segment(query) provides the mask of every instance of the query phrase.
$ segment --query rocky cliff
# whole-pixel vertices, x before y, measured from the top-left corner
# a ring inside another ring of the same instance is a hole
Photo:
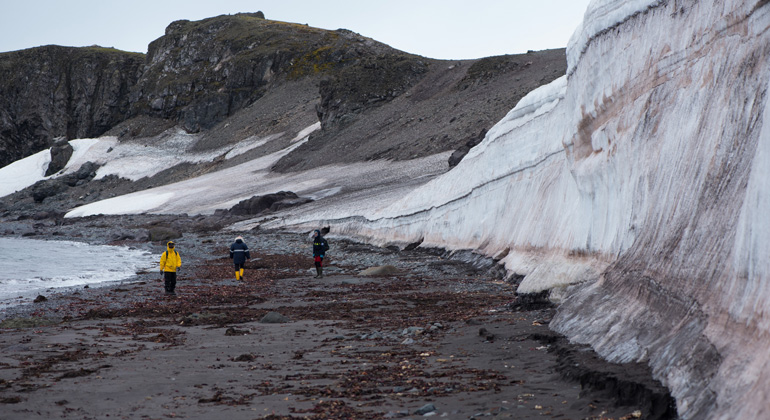
[[[50,146],[55,137],[82,138],[99,136],[126,118],[130,109],[129,94],[141,75],[144,62],[144,55],[97,47],[73,48],[46,46],[27,50],[0,54],[0,167]]]
[[[360,95],[339,95],[341,102],[369,102],[371,98],[385,99],[403,89],[414,75],[421,73],[419,58],[393,49],[375,41],[345,30],[329,31],[291,23],[267,20],[260,14],[240,14],[233,16],[222,16],[196,22],[178,21],[169,25],[164,36],[150,44],[144,71],[132,95],[132,115],[146,115],[176,120],[189,132],[207,129],[262,97],[272,86],[304,78],[338,74],[367,75],[368,79],[359,82],[351,80],[344,86]],[[329,125],[334,118],[327,113],[322,123]]]
[[[442,61],[408,54],[347,30],[329,31],[292,23],[267,20],[260,12],[171,23],[163,36],[150,44],[147,56],[100,48],[44,47],[0,55],[1,80],[0,123],[1,166],[50,146],[54,137],[76,138],[95,137],[107,132],[123,139],[153,136],[175,125],[190,133],[202,133],[198,148],[205,149],[239,141],[251,135],[279,132],[297,124],[307,124],[308,115],[298,116],[299,109],[312,105],[311,118],[321,123],[321,130],[313,135],[310,143],[275,165],[276,171],[296,170],[334,162],[379,159],[407,159],[462,147],[474,142],[527,92],[562,75],[566,69],[564,49],[480,60]],[[461,105],[463,109],[445,120],[434,116]]]

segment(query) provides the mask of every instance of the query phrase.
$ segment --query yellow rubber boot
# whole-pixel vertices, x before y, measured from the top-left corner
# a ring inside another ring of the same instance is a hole
[[[239,270],[238,272],[237,270],[235,273],[236,280],[240,280],[241,279],[240,274]]]
[[[244,270],[242,267],[240,270],[240,278],[243,279],[244,277]]]

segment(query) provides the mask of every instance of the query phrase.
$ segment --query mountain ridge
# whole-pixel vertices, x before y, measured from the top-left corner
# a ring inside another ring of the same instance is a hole
[[[361,137],[360,121],[373,111],[404,95],[427,77],[440,78],[450,68],[483,70],[449,77],[462,86],[451,92],[455,101],[462,101],[490,85],[503,84],[500,94],[501,99],[492,105],[465,106],[467,134],[439,133],[438,140],[424,134],[438,129],[439,124],[427,124],[394,147],[361,147],[366,153],[348,154],[348,159],[367,160],[379,158],[402,159],[459,148],[502,117],[526,92],[565,73],[566,65],[564,49],[533,53],[546,59],[535,59],[522,55],[475,60],[436,60],[409,54],[347,30],[328,31],[299,24],[266,20],[260,12],[219,16],[197,21],[178,21],[170,23],[164,35],[150,44],[146,55],[96,47],[79,48],[50,46],[0,54],[0,70],[9,75],[0,86],[4,99],[0,104],[0,167],[51,146],[56,137],[71,139],[114,134],[124,139],[155,135],[175,125],[190,133],[202,133],[202,148],[240,140],[271,125],[280,127],[282,118],[276,115],[267,120],[264,108],[252,114],[252,124],[240,124],[241,132],[226,138],[218,133],[228,124],[238,123],[237,115],[250,107],[259,108],[258,102],[272,93],[276,96],[292,91],[285,98],[267,97],[269,103],[312,104],[311,115],[300,118],[305,125],[309,117],[321,122],[321,130],[313,136],[310,146],[325,145],[302,150],[305,154],[323,149],[324,153],[305,163],[304,158],[290,157],[275,167],[279,171],[294,170],[334,161],[337,154],[328,152],[337,137],[347,149],[356,146],[355,136]],[[68,67],[66,56],[76,57],[85,68],[104,69],[104,74],[95,75]],[[527,74],[521,84],[501,77],[512,68],[520,66]],[[447,93],[423,88],[410,94],[413,100]],[[56,51],[64,57],[57,61],[45,60],[46,51]],[[399,137],[404,128],[387,133],[391,139]],[[41,74],[45,80],[27,79],[29,73]],[[59,92],[55,101],[45,94],[49,91]],[[102,93],[100,86],[120,85]],[[386,112],[373,120],[381,125]],[[27,66],[41,66],[39,71],[27,70]],[[404,127],[412,121],[403,120],[399,125]],[[544,73],[545,79],[529,74]],[[76,86],[59,91],[60,86]],[[517,85],[512,93],[507,85]]]

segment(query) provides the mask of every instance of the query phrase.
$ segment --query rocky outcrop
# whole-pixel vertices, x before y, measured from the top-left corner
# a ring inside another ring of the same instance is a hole
[[[471,138],[464,144],[459,148],[453,152],[448,161],[449,166],[450,168],[456,166],[467,154],[470,150],[481,142],[486,134],[487,130],[482,129],[477,136]]]
[[[0,54],[0,167],[50,146],[52,139],[63,136],[67,139],[96,137],[127,118],[129,109],[129,92],[138,79],[144,60],[144,54],[130,53],[102,47],[75,48],[54,46],[46,46],[37,48]]]
[[[42,180],[32,185],[30,193],[35,203],[41,203],[47,198],[51,197],[68,190],[68,187],[73,187],[80,186],[92,180],[96,175],[99,165],[92,162],[86,162],[76,171],[60,177]]]
[[[367,83],[381,82],[376,89],[366,83],[360,86],[364,101],[377,97],[386,97],[399,89],[391,87],[388,79],[380,77],[384,71],[399,76],[402,66],[394,67],[388,62],[381,62],[380,55],[387,54],[387,59],[404,60],[409,67],[414,57],[348,31],[329,31],[296,24],[267,20],[260,14],[239,14],[234,16],[221,16],[195,22],[177,21],[169,25],[164,36],[150,44],[145,69],[136,89],[132,95],[132,115],[147,115],[178,121],[188,131],[195,132],[209,128],[262,97],[272,85],[312,76],[323,76],[341,72],[348,75],[368,74]],[[361,72],[366,67],[381,68],[381,72]],[[404,85],[401,76],[393,85]]]
[[[309,169],[331,163],[377,160],[407,160],[463,148],[469,150],[481,132],[485,132],[508,113],[528,92],[565,74],[566,58],[564,48],[475,60],[443,61],[420,58],[416,60],[384,55],[373,61],[362,60],[361,66],[344,69],[323,81],[320,86],[321,101],[316,108],[323,129],[311,134],[309,141],[282,159],[272,169],[276,171],[285,172]],[[462,150],[455,159],[463,157]]]
[[[235,117],[247,121],[240,112],[254,107],[254,118],[264,118],[267,109],[275,109],[280,94],[307,97],[310,86],[318,101],[313,105],[322,129],[312,135],[309,142],[282,159],[273,169],[280,171],[297,170],[330,163],[382,159],[410,159],[460,148],[504,115],[525,93],[566,73],[564,49],[486,59],[449,62],[411,55],[345,29],[330,31],[297,24],[267,20],[262,13],[219,16],[194,22],[183,20],[170,23],[164,35],[149,45],[147,56],[98,47],[72,48],[50,46],[0,55],[0,167],[51,146],[51,139],[61,136],[66,139],[95,137],[108,132],[123,138],[156,135],[176,124],[189,132],[204,132],[203,147],[215,147],[253,135],[267,135],[265,126],[280,130],[285,119],[281,115],[256,123],[237,123],[223,135],[211,135],[215,126]],[[297,103],[292,96],[282,102]],[[262,98],[272,105],[258,105]]]
[[[324,90],[327,100],[344,112],[325,112],[325,121],[335,125],[338,116],[393,97],[402,92],[422,70],[419,58],[393,49],[385,45],[346,30],[330,31],[296,24],[266,20],[261,12],[217,17],[194,22],[178,21],[169,25],[165,35],[150,44],[147,56],[98,47],[74,48],[51,46],[0,54],[0,167],[50,146],[53,138],[61,136],[67,139],[96,137],[126,120],[139,117],[151,117],[161,125],[163,120],[175,122],[191,133],[208,129],[258,100],[272,87],[310,77],[331,77],[326,85],[338,88]],[[125,135],[140,131],[128,130]]]
[[[370,57],[359,59],[355,65],[344,68],[333,77],[323,80],[320,85],[320,91],[321,101],[317,107],[318,116],[322,129],[329,131],[342,129],[354,120],[354,115],[358,114],[372,105],[388,101],[393,99],[404,93],[421,79],[428,70],[428,60],[417,60],[413,57],[403,54],[392,54]]]
[[[74,149],[67,141],[62,138],[59,138],[50,149],[51,160],[45,173],[45,176],[49,176],[63,169],[73,154]]]
[[[300,197],[295,193],[288,191],[280,191],[280,192],[259,196],[255,196],[249,199],[243,200],[231,208],[228,212],[233,215],[255,215],[269,211],[275,211],[312,202],[313,200],[306,197]]]

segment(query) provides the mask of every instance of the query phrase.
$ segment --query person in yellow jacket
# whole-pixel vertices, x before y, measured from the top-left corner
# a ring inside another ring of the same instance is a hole
[[[175,249],[175,244],[172,240],[167,243],[167,250],[162,255],[160,259],[160,271],[165,281],[165,288],[166,294],[173,295],[175,294],[175,290],[178,268],[181,267],[181,258],[179,254]]]

